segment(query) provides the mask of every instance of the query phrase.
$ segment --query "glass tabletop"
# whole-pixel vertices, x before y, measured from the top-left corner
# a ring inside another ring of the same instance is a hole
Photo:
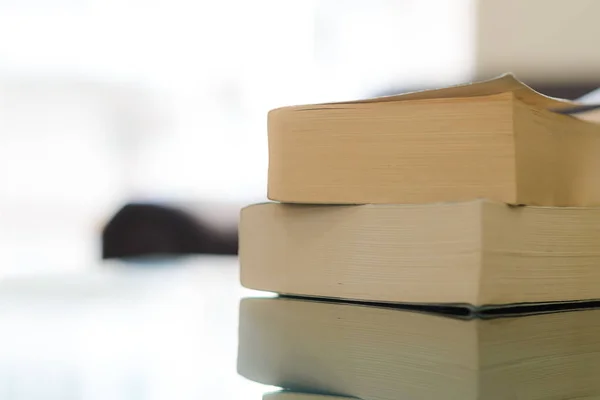
[[[0,285],[0,398],[5,400],[98,399],[128,400],[197,399],[262,399],[262,394],[275,389],[246,380],[236,373],[238,313],[240,299],[245,296],[259,297],[268,295],[243,289],[239,284],[237,259],[226,257],[200,257],[187,259],[103,264],[87,273],[56,274],[45,276],[6,278]]]
[[[574,398],[573,393],[584,393],[587,399],[597,398],[600,343],[597,339],[600,311],[596,308],[578,312],[546,313],[486,320],[467,319],[431,312],[416,312],[400,307],[289,297],[276,298],[273,294],[247,290],[240,286],[238,262],[236,257],[199,257],[178,259],[102,263],[84,272],[11,277],[0,280],[0,400],[163,400],[179,399],[348,400],[350,395],[365,399],[430,398],[464,399],[485,398],[561,399]],[[297,391],[264,396],[279,389],[256,382],[278,385]]]

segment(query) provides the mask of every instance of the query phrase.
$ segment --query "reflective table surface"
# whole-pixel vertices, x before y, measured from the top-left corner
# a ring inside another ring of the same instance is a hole
[[[269,397],[263,400],[348,400],[350,394],[367,399],[518,399],[598,399],[599,387],[596,371],[599,364],[598,309],[512,317],[484,322],[398,308],[292,298],[267,299],[275,295],[241,288],[236,257],[196,257],[191,258],[99,263],[79,272],[6,276],[0,280],[0,400],[136,400],[263,399],[263,395],[278,389],[250,381],[238,374],[238,355],[240,372],[256,381],[282,385],[298,391],[329,393],[336,397],[297,394]],[[478,373],[473,354],[497,361]],[[496,375],[483,386],[474,385],[491,372]],[[482,332],[487,332],[487,342],[479,340]]]
[[[240,377],[236,371],[238,313],[240,298],[271,295],[243,289],[239,284],[237,259],[228,257],[201,257],[175,260],[160,260],[129,263],[116,262],[100,264],[84,272],[6,278],[0,282],[0,400],[71,400],[114,400],[261,399],[263,393],[275,390]]]

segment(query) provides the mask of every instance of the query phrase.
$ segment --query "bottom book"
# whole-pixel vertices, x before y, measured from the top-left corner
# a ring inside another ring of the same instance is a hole
[[[308,393],[288,391],[281,391],[277,392],[268,393],[263,396],[263,400],[356,400],[356,398],[350,397],[327,395]]]
[[[518,399],[531,400],[588,399],[600,397],[600,310],[594,309],[488,319],[462,319],[436,313],[408,311],[391,306],[374,306],[352,303],[298,299],[281,297],[243,299],[240,305],[238,372],[243,376],[254,381],[291,390],[360,398],[366,400],[426,399],[495,400]]]

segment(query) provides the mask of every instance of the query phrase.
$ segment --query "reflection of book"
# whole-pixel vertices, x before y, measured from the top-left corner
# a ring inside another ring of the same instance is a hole
[[[263,400],[352,400],[356,400],[356,398],[328,395],[322,395],[318,394],[297,392],[289,391],[281,391],[277,392],[269,393],[263,396]]]
[[[434,303],[467,303],[475,305],[596,299],[600,299],[600,208],[538,207],[514,207],[482,200],[468,202],[415,205],[298,205],[271,203],[253,205],[242,210],[240,225],[240,259],[242,284],[248,288],[295,295],[341,298],[368,301]]]
[[[269,155],[268,195],[270,199],[284,202],[361,204],[366,203],[420,203],[470,200],[476,198],[486,198],[506,203],[554,206],[600,205],[600,125],[580,120],[554,111],[575,106],[572,102],[561,101],[540,95],[507,74],[500,78],[482,83],[353,102],[285,107],[273,110],[268,115]]]
[[[240,307],[238,370],[240,374],[253,381],[299,391],[337,394],[375,400],[422,399],[498,400],[517,399],[537,400],[548,399],[600,398],[600,310],[577,311],[485,320],[475,319],[465,320],[432,314],[403,311],[392,307],[379,307],[345,303],[276,298],[272,299],[244,299]]]

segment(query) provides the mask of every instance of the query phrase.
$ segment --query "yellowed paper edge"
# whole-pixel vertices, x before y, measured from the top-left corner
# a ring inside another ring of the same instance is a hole
[[[322,106],[352,104],[379,103],[384,102],[396,102],[412,100],[441,99],[439,98],[461,98],[493,95],[503,93],[513,92],[517,98],[527,104],[543,109],[559,110],[571,108],[579,106],[579,103],[568,100],[550,97],[542,94],[534,90],[520,81],[512,73],[507,73],[489,80],[451,86],[443,88],[426,90],[406,93],[398,95],[389,96],[353,101],[329,103],[288,107],[283,108],[291,108],[299,110]]]

